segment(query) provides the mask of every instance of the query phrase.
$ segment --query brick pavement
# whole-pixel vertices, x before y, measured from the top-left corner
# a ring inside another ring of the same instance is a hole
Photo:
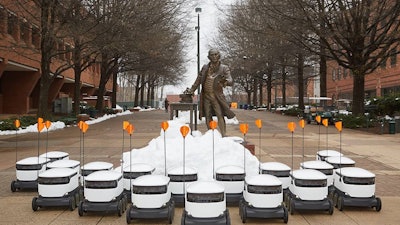
[[[288,224],[347,224],[351,225],[360,224],[400,224],[400,220],[397,216],[400,206],[400,194],[396,191],[400,184],[400,164],[398,160],[400,156],[399,146],[400,134],[392,134],[379,135],[344,129],[341,138],[333,126],[327,129],[312,125],[307,125],[303,134],[298,127],[292,138],[286,127],[288,121],[296,122],[298,118],[279,115],[267,112],[236,110],[238,120],[242,123],[248,123],[250,127],[245,139],[256,145],[255,152],[262,162],[269,161],[280,161],[290,166],[292,146],[294,153],[294,169],[303,159],[302,155],[304,139],[304,160],[313,160],[318,149],[330,148],[338,150],[341,146],[343,153],[356,161],[356,165],[374,172],[377,176],[377,195],[382,198],[383,208],[379,213],[369,209],[347,208],[343,211],[335,210],[333,215],[317,212],[307,212],[290,215]],[[10,192],[10,182],[15,179],[15,136],[0,136],[0,224],[126,224],[125,216],[90,214],[80,217],[77,212],[64,209],[43,209],[36,212],[32,212],[31,205],[32,197],[37,196],[37,192]],[[90,126],[85,138],[85,153],[92,159],[109,161],[118,166],[122,150],[127,151],[129,147],[136,148],[146,146],[149,141],[160,134],[160,122],[168,119],[168,114],[161,110],[156,111],[136,112],[130,115],[120,116]],[[38,144],[38,134],[21,134],[18,138],[18,159],[36,155],[39,145],[39,151],[43,154],[47,142],[48,151],[55,150],[67,151],[72,159],[79,159],[80,134],[76,126],[57,131],[50,132],[48,142],[43,134]],[[131,140],[126,134],[122,142],[122,123],[126,119],[136,126]],[[237,207],[229,207],[232,225],[241,224]],[[282,220],[248,220],[248,224],[282,224]],[[231,136],[242,136],[237,125],[227,125],[227,134]],[[264,123],[261,134],[261,146],[258,130],[254,124],[255,119],[262,119]],[[180,224],[182,208],[177,207],[173,224]],[[165,224],[165,221],[134,221],[139,224]],[[199,130],[203,132],[207,129],[204,124],[199,124]]]

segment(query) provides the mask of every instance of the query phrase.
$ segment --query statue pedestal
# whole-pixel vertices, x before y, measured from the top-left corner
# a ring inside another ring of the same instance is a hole
[[[191,131],[196,130],[197,130],[197,104],[195,103],[171,103],[169,107],[170,107],[170,120],[173,120],[174,115],[174,113],[177,118],[178,116],[178,112],[181,111],[185,111],[189,110],[190,112],[190,122],[189,126],[191,130]],[[194,123],[194,130],[193,127],[193,121]]]
[[[251,143],[246,141],[247,142],[242,142],[241,144],[247,149],[249,150],[252,155],[255,155],[255,145]]]

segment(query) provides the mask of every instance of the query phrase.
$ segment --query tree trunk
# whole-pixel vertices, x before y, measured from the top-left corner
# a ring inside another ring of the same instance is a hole
[[[247,91],[247,104],[250,105],[251,101],[251,94],[252,92],[251,91]]]
[[[262,106],[263,104],[263,80],[261,76],[259,84],[259,106]]]
[[[302,53],[299,53],[298,56],[298,63],[297,67],[298,79],[298,101],[299,109],[303,110],[304,108],[304,57]]]
[[[141,85],[140,94],[140,106],[144,106],[144,99],[145,83],[145,75],[143,75],[141,76],[140,87]]]
[[[285,67],[282,67],[282,105],[285,106],[286,104],[286,79],[287,73],[286,75]]]
[[[117,103],[117,91],[118,87],[117,82],[118,73],[116,70],[113,74],[113,83],[112,94],[111,98],[112,108],[114,108],[115,110]]]
[[[141,87],[140,85],[141,75],[137,75],[136,84],[135,91],[134,102],[134,106],[139,106],[139,95]]]
[[[75,82],[74,83],[74,104],[73,111],[75,115],[79,115],[77,114],[81,113],[80,110],[81,91],[81,68],[79,68],[78,69],[77,64],[75,64],[74,71]],[[81,64],[79,63],[78,63],[79,65]]]
[[[73,52],[74,74],[75,81],[74,82],[74,100],[73,111],[75,115],[78,115],[80,112],[81,89],[81,77],[82,69],[81,60],[80,41],[77,39],[75,39],[75,47]]]
[[[320,77],[320,96],[323,97],[328,97],[327,94],[327,64],[326,60],[327,60],[325,55],[326,53],[325,48],[321,46],[321,52],[322,52],[320,56],[320,69],[319,73]]]
[[[41,26],[41,71],[40,88],[38,109],[37,116],[46,119],[50,119],[49,104],[49,89],[52,82],[56,74],[50,75],[51,72],[50,67],[52,55],[54,44],[54,38],[52,34],[54,27],[54,13],[55,1],[42,1],[41,12],[41,16],[40,20]]]
[[[251,105],[256,106],[258,105],[257,100],[258,83],[258,81],[257,76],[255,76],[253,80],[253,102],[252,100],[253,104]]]
[[[353,95],[352,110],[352,114],[355,115],[363,115],[364,111],[364,94],[365,74],[360,73],[359,70],[354,70],[353,73]]]
[[[268,98],[267,102],[269,108],[270,107],[272,102],[272,69],[268,68],[267,73],[267,94]]]

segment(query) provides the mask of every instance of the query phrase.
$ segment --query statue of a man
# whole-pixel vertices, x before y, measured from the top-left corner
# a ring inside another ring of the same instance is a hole
[[[209,123],[213,120],[212,116],[216,115],[218,122],[218,127],[221,132],[222,136],[226,136],[226,126],[224,116],[230,119],[236,115],[231,111],[223,93],[223,88],[227,86],[232,86],[233,82],[228,66],[224,65],[220,62],[220,52],[214,49],[210,49],[208,53],[208,58],[210,61],[209,63],[204,65],[198,75],[196,80],[190,89],[191,94],[201,85],[201,90],[199,108],[199,115],[200,119],[204,116],[206,119],[207,126],[210,130]]]

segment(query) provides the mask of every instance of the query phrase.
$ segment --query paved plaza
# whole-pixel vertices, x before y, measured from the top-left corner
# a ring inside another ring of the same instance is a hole
[[[382,199],[383,206],[381,211],[377,213],[374,209],[358,208],[346,208],[342,211],[335,209],[333,215],[323,212],[297,212],[293,215],[289,215],[289,224],[301,225],[306,224],[317,225],[321,224],[350,225],[373,225],[377,224],[392,225],[400,225],[400,218],[397,214],[400,210],[400,195],[398,191],[400,187],[400,133],[379,135],[355,130],[344,129],[341,136],[333,125],[327,128],[311,124],[306,126],[304,132],[298,126],[293,135],[287,130],[287,124],[290,120],[297,123],[298,118],[262,111],[250,111],[238,109],[235,112],[240,123],[249,123],[249,129],[246,140],[255,145],[256,156],[263,162],[278,161],[291,166],[292,162],[292,145],[294,154],[293,163],[295,170],[303,160],[302,153],[304,147],[305,161],[314,159],[317,151],[323,149],[342,149],[342,153],[356,161],[356,166],[364,168],[376,174],[376,195]],[[44,154],[46,147],[48,151],[56,150],[68,152],[71,159],[79,160],[81,138],[79,129],[75,127],[68,127],[63,129],[39,135],[35,133],[15,135],[0,136],[0,224],[49,224],[56,225],[79,224],[126,224],[125,214],[119,218],[116,214],[101,215],[94,213],[89,213],[80,218],[77,210],[72,211],[62,208],[44,208],[34,212],[31,206],[32,198],[37,196],[37,192],[11,192],[10,185],[15,178],[15,160],[31,156],[36,156],[38,151]],[[84,138],[85,161],[93,161],[98,160],[111,162],[117,167],[120,163],[122,151],[128,151],[129,147],[136,148],[144,147],[153,139],[160,135],[160,122],[169,120],[169,114],[162,110],[135,112],[129,115],[119,116],[90,126]],[[229,207],[232,225],[242,224],[237,207]],[[135,126],[135,131],[131,138],[121,130],[123,121],[128,121]],[[248,219],[246,224],[283,224],[282,220],[270,220]],[[239,125],[227,124],[227,135],[243,137],[239,129]],[[138,220],[131,224],[167,224],[166,220]],[[180,224],[182,208],[176,206],[173,224]],[[255,125],[255,119],[262,119],[261,140],[259,136],[259,130]],[[207,131],[204,122],[198,125],[198,129],[202,132]]]

